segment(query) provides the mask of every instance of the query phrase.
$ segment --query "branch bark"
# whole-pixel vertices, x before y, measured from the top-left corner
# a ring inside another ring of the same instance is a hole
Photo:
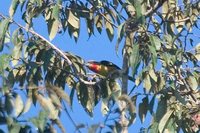
[[[34,35],[38,37],[44,41],[48,44],[49,44],[50,47],[56,51],[59,55],[65,59],[70,66],[72,65],[72,63],[68,57],[63,53],[65,52],[63,52],[53,44],[44,37],[33,30],[31,29],[29,29],[20,24],[13,20],[10,20],[10,22],[15,24],[19,27],[27,31],[28,32],[29,32]],[[6,17],[1,13],[0,12],[0,16],[5,19],[7,19],[7,17]]]

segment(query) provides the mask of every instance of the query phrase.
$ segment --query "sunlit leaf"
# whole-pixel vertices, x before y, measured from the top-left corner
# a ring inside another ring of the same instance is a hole
[[[157,76],[153,68],[150,68],[149,73],[150,77],[156,82],[157,82]]]
[[[196,45],[195,48],[195,56],[199,62],[200,60],[200,43]]]
[[[71,106],[71,103],[69,95],[60,87],[53,86],[50,88],[54,90],[54,91],[57,95],[59,97],[66,101],[67,104]]]
[[[21,113],[26,113],[30,110],[32,103],[32,97],[28,97],[24,106],[23,112]]]
[[[60,24],[59,19],[59,5],[56,4],[53,8],[52,14],[52,18],[48,21],[48,26],[49,36],[50,40],[53,40],[55,37],[59,29]]]
[[[36,97],[39,102],[44,109],[45,111],[49,113],[49,118],[52,119],[57,119],[58,115],[58,111],[59,113],[58,109],[56,109],[51,100],[48,96],[47,98],[44,97],[40,94],[36,94]]]
[[[20,95],[18,94],[16,94],[14,104],[15,112],[15,116],[19,116],[22,112],[24,107],[24,104],[22,99]]]
[[[10,17],[14,17],[13,16],[16,10],[19,3],[19,0],[12,0],[12,2],[9,9],[9,13]]]
[[[77,15],[75,15],[75,13],[71,11],[69,11],[68,21],[70,24],[70,26],[71,24],[74,28],[79,29],[80,25],[80,21]]]
[[[190,75],[186,78],[186,82],[187,81],[189,86],[194,90],[196,90],[199,86],[199,85],[195,77],[191,75]]]
[[[61,108],[62,105],[61,104],[60,99],[55,92],[51,91],[48,91],[49,95],[50,98],[52,102],[56,107]]]
[[[60,22],[58,21],[60,20],[53,20],[49,22],[49,36],[50,40],[53,40],[55,37],[59,29]]]
[[[147,74],[146,75],[143,81],[143,87],[145,88],[147,92],[149,92],[152,86],[150,76],[151,75]]]
[[[164,129],[171,116],[174,111],[172,110],[168,110],[170,111],[167,111],[160,121],[159,124],[159,126],[158,127],[160,132],[163,132]]]
[[[176,27],[178,32],[181,32],[183,30],[185,23],[185,21],[182,21],[178,23],[175,23]],[[181,20],[185,18],[185,15],[182,13],[184,12],[178,11],[176,16],[175,19],[177,20]]]
[[[148,38],[150,38],[150,43],[151,41],[152,46],[155,46],[156,50],[160,50],[161,46],[161,40],[156,36],[152,35]]]
[[[101,33],[103,26],[103,19],[101,15],[96,15],[94,19],[95,24],[97,29],[99,33]]]

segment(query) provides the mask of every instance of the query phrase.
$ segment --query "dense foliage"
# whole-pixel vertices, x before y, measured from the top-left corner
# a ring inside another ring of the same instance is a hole
[[[119,118],[116,118],[113,125],[105,124],[104,126],[96,125],[90,127],[89,132],[101,131],[105,126],[109,130],[115,132],[126,132],[128,127],[132,125],[137,115],[143,123],[149,110],[152,120],[148,129],[144,129],[144,131],[155,133],[160,132],[177,132],[181,130],[185,132],[198,132],[200,124],[200,94],[199,90],[200,78],[200,70],[199,63],[200,59],[199,26],[200,2],[188,0],[90,0],[83,1],[78,0],[12,0],[9,10],[9,16],[0,13],[0,75],[2,83],[0,90],[0,124],[6,124],[10,132],[28,132],[32,130],[31,122],[37,128],[39,132],[55,132],[55,124],[64,132],[68,128],[63,126],[60,120],[60,113],[63,108],[67,114],[67,108],[73,105],[73,98],[75,94],[89,116],[94,116],[93,111],[98,102],[102,101],[102,112],[107,118],[112,114],[118,114]],[[117,36],[116,52],[118,53],[118,46],[123,44],[122,57],[123,66],[121,72],[115,73],[115,79],[111,79],[112,76],[107,77],[103,77],[97,74],[88,73],[84,60],[79,56],[67,51],[65,52],[59,49],[51,42],[57,35],[65,32],[76,41],[83,36],[78,35],[83,24],[86,23],[88,36],[93,36],[96,31],[100,33],[105,29],[110,42]],[[50,42],[32,29],[35,27],[33,20],[42,16],[47,24]],[[30,107],[39,103],[44,110],[38,113],[38,117],[28,118],[27,124],[21,124],[18,120],[22,114],[29,113]],[[21,9],[22,19],[26,25],[19,24],[13,19],[17,9]],[[134,80],[132,86],[128,86],[128,74],[131,73]],[[16,89],[22,91],[26,94],[25,103]],[[136,87],[144,88],[141,94],[134,91]],[[136,101],[139,97],[143,99],[136,107]],[[66,89],[71,90],[70,94],[66,93]],[[80,132],[79,126],[75,128]],[[118,82],[119,78],[123,82]]]

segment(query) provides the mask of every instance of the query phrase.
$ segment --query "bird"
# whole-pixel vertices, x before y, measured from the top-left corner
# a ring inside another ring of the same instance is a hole
[[[86,63],[86,67],[92,71],[104,77],[112,76],[112,74],[114,74],[115,71],[116,73],[120,71],[122,72],[122,69],[113,63],[109,61],[104,60],[97,62],[99,61],[95,61],[91,60],[93,61],[89,61]],[[130,76],[128,76],[128,79],[133,81],[134,79]]]

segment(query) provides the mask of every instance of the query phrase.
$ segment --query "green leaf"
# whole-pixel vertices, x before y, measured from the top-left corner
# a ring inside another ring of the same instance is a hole
[[[148,106],[150,113],[153,114],[155,112],[153,112],[155,100],[155,96],[154,95],[150,102]]]
[[[99,126],[99,124],[94,124],[90,126],[88,130],[88,133],[96,133],[97,130]]]
[[[158,133],[159,132],[158,127],[159,123],[158,122],[154,122],[154,120],[151,125],[148,130],[149,130],[149,133]]]
[[[94,35],[94,20],[92,19],[85,19],[86,21],[87,27],[87,31],[90,38],[93,33]]]
[[[154,67],[156,67],[157,61],[157,56],[156,47],[151,45],[148,45],[150,51],[152,56],[151,55],[152,59],[152,63]]]
[[[51,17],[52,19],[59,20],[59,13],[60,9],[58,4],[55,4],[55,7],[54,5]]]
[[[6,32],[7,32],[10,20],[7,18],[8,19],[3,19],[0,23],[0,53],[3,49],[4,44],[5,42]]]
[[[142,11],[141,2],[139,1],[134,1],[134,6],[136,10],[136,14],[137,18],[140,18],[142,15]]]
[[[12,0],[12,2],[9,9],[9,13],[10,17],[14,17],[13,16],[16,10],[19,3],[19,0]]]
[[[75,88],[72,88],[70,94],[70,102],[71,100],[70,105],[72,106],[73,105],[73,101],[75,90]]]
[[[110,23],[111,21],[111,19],[109,15],[107,14],[105,15],[106,19],[103,21],[105,21],[105,25],[107,34],[110,41],[112,41],[114,37],[114,30],[112,24]]]
[[[6,111],[9,115],[12,114],[14,106],[14,101],[12,97],[12,96],[9,95],[11,94],[7,94],[6,96],[5,94],[5,109]]]
[[[5,68],[6,69],[9,65],[10,55],[6,54],[2,54],[1,56],[0,54],[0,63],[1,61],[0,66],[0,75],[4,75]]]
[[[118,29],[117,36],[118,34],[117,39],[116,49],[115,49],[117,53],[119,46],[119,45],[124,35],[124,24],[126,23],[123,23],[118,26]]]
[[[139,117],[141,121],[141,123],[143,123],[145,119],[148,109],[148,96],[146,96],[146,97],[142,99],[142,103],[139,104]]]
[[[105,115],[109,112],[108,101],[109,103],[109,98],[102,98],[101,108],[101,112],[104,116]]]
[[[187,81],[189,86],[194,90],[196,90],[199,86],[199,85],[196,79],[193,75],[190,74],[186,79],[186,81]]]
[[[96,15],[94,19],[95,24],[98,32],[101,33],[102,32],[103,24],[103,19],[101,15]]]
[[[200,43],[196,45],[195,48],[195,55],[194,55],[199,62],[200,60]]]
[[[78,82],[76,86],[77,94],[78,99],[81,104],[85,109],[88,114],[92,117],[93,115],[93,109],[95,105],[95,99],[94,101],[95,97],[94,88],[92,86],[88,86],[85,84],[81,82]]]
[[[173,90],[173,93],[178,101],[184,105],[188,104],[187,103],[185,98],[183,98],[177,90]]]
[[[34,117],[30,119],[30,123],[31,121],[34,125],[35,126],[39,129],[39,131],[43,132],[44,131],[47,120],[47,116],[48,116],[47,112],[43,111],[40,111],[39,116],[38,117]]]
[[[156,50],[160,50],[161,46],[161,41],[157,36],[151,35],[149,38],[152,45],[153,46],[155,46]]]
[[[138,44],[134,44],[133,47],[132,52],[130,58],[130,64],[132,68],[132,72],[133,78],[136,72],[136,70],[140,63],[139,47],[139,45]]]
[[[19,133],[21,128],[21,125],[19,123],[15,122],[13,122],[11,126],[8,127],[9,133]]]
[[[17,65],[21,55],[22,49],[22,44],[23,44],[22,40],[21,36],[22,37],[19,32],[20,29],[16,29],[13,33],[12,38],[12,42],[14,45],[14,47],[12,53],[12,58],[13,58],[12,62],[13,66]]]
[[[167,101],[165,97],[161,97],[159,103],[158,101],[158,106],[156,111],[155,120],[156,122],[160,122],[161,119],[166,112],[167,111],[167,107],[166,104],[167,106]]]
[[[158,131],[162,133],[163,132],[166,125],[174,111],[172,110],[168,110],[170,111],[167,111],[160,121],[159,124],[158,129],[160,130]]]
[[[23,100],[22,99],[20,95],[18,94],[16,94],[14,104],[15,112],[15,116],[17,116],[17,117],[22,113],[24,106]]]
[[[58,118],[58,110],[53,104],[52,100],[48,97],[46,98],[41,95],[37,95],[40,97],[36,99],[40,102],[40,103],[42,107],[43,107],[45,111],[49,113],[49,117],[48,115],[49,118],[54,120]]]

